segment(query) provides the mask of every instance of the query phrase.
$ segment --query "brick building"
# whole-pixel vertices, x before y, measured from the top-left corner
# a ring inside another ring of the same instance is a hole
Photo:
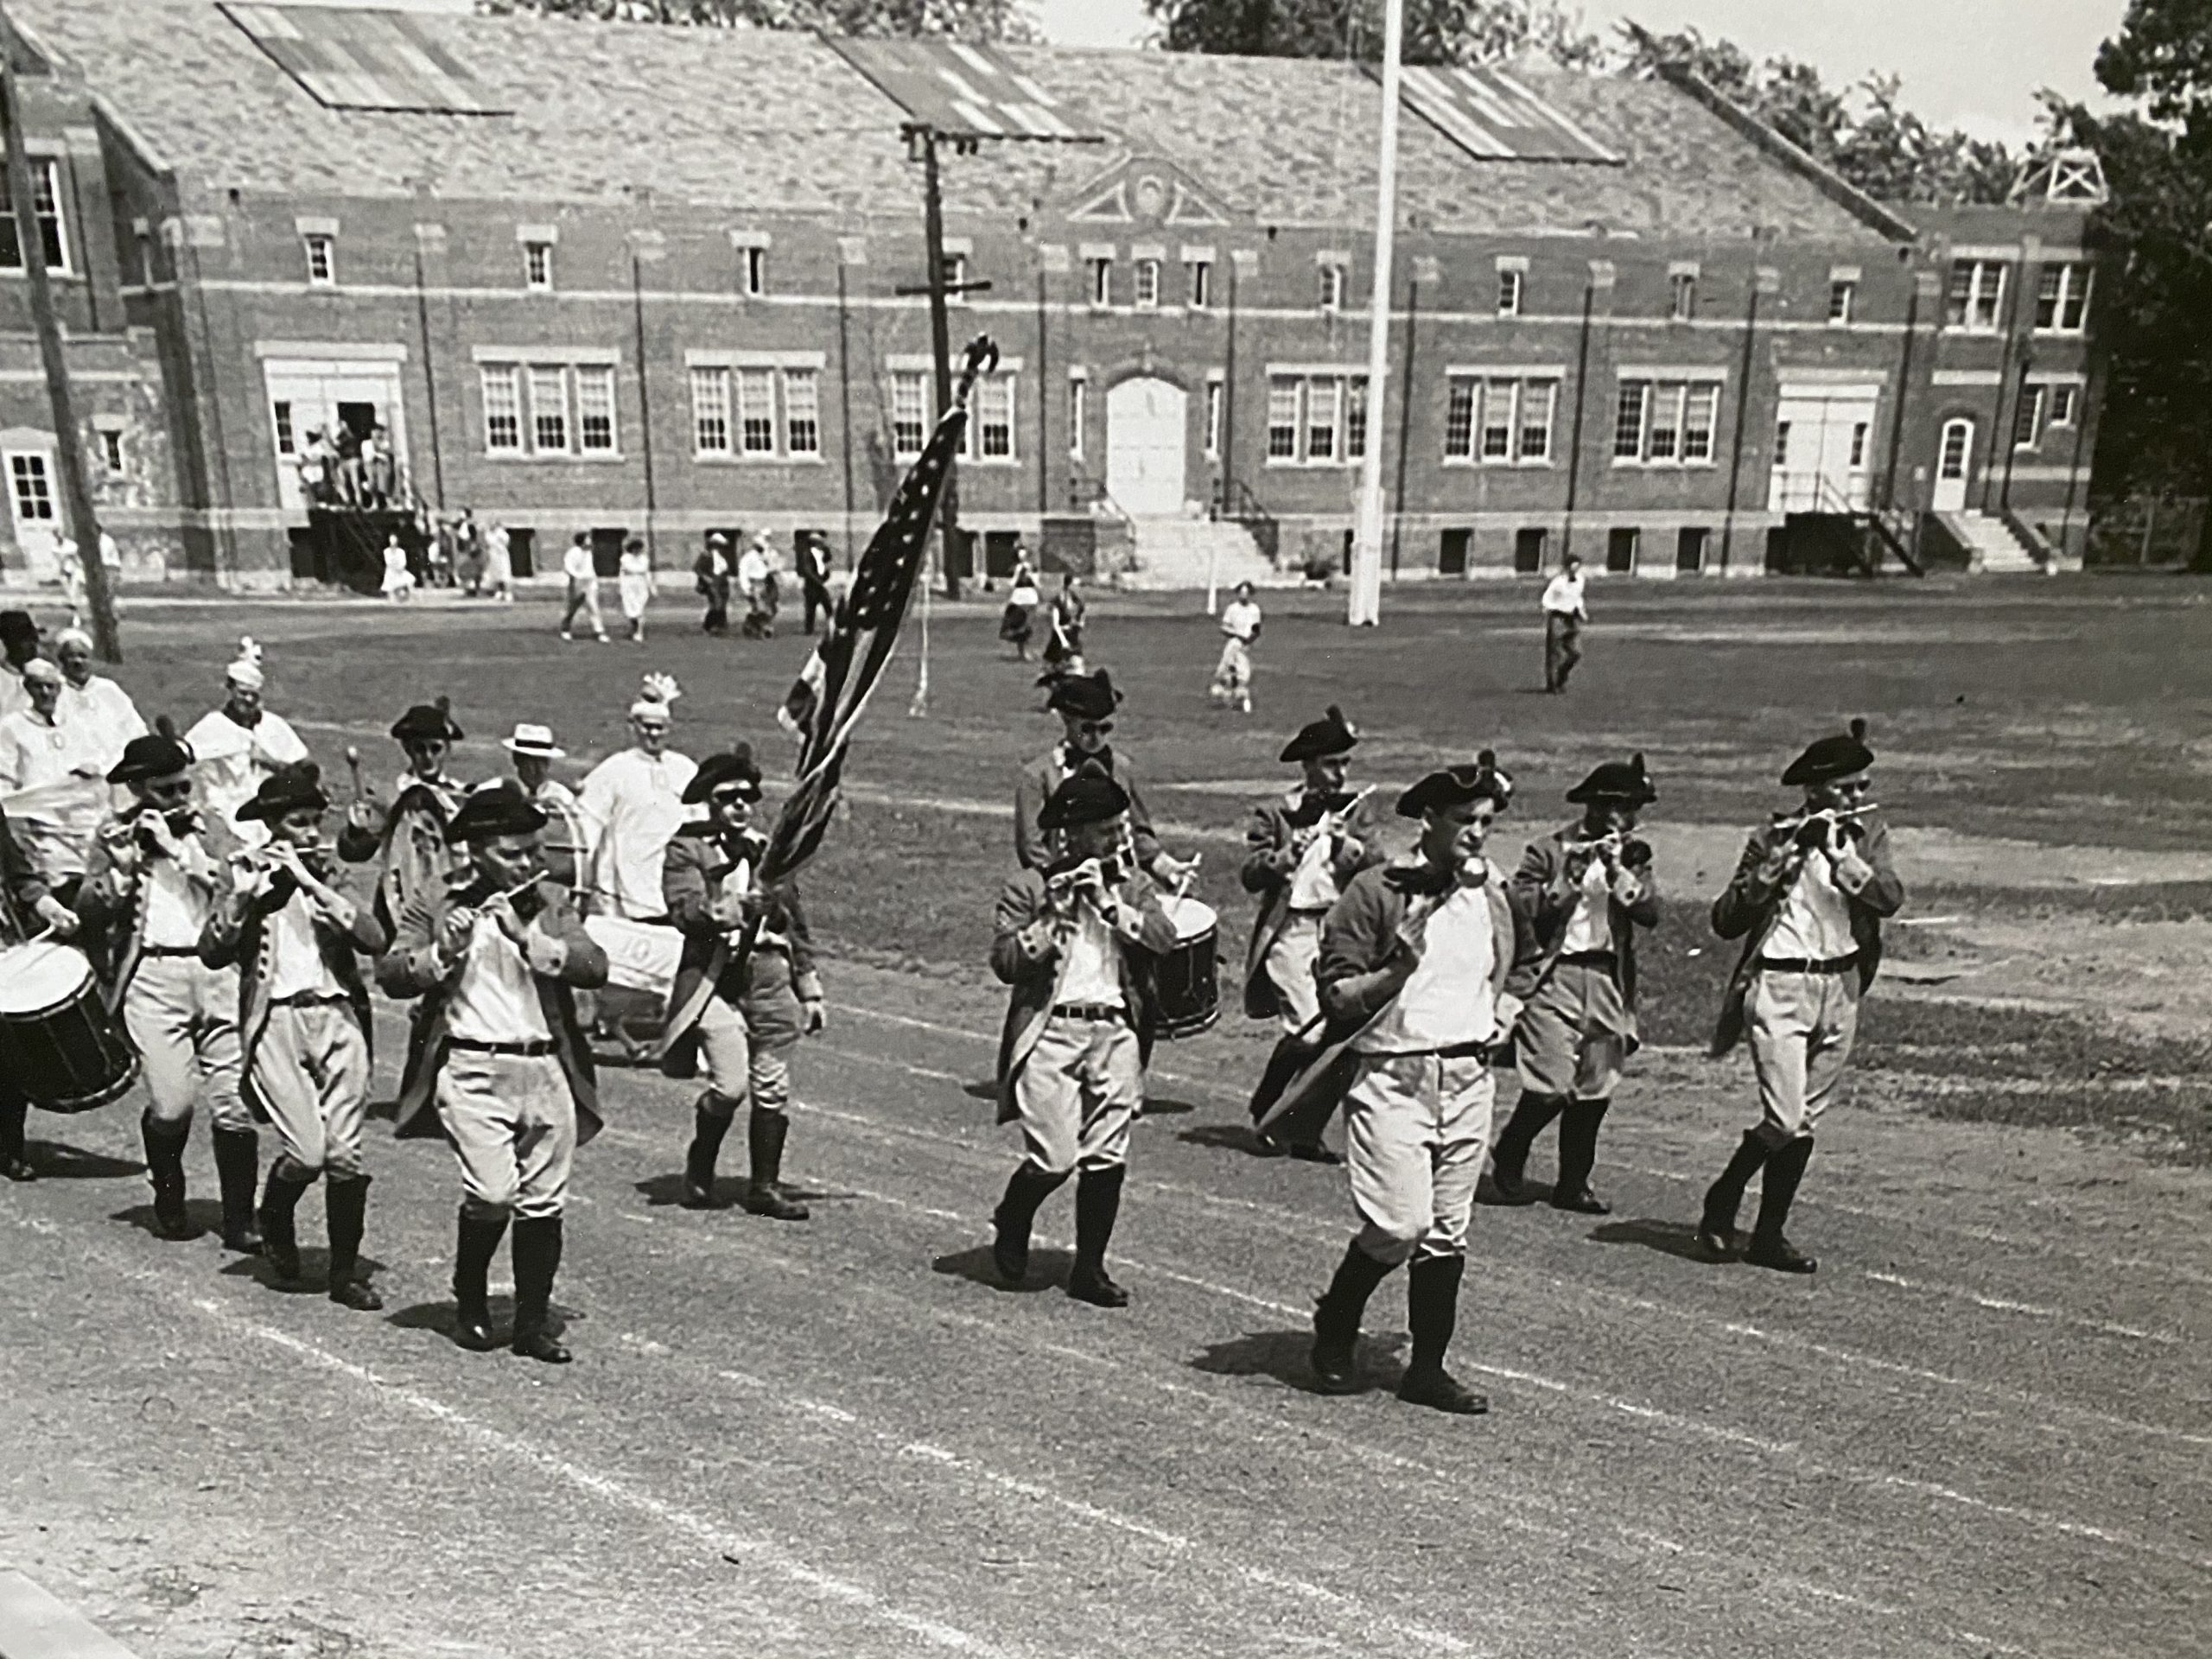
[[[981,561],[1002,566],[1017,533],[1077,563],[1125,533],[1147,579],[1166,579],[1219,552],[1229,573],[1341,557],[1365,442],[1382,443],[1395,576],[1494,575],[1554,567],[1567,550],[1618,571],[1743,575],[1885,547],[2023,564],[2079,549],[2093,414],[2085,207],[2044,200],[2002,209],[1892,210],[1860,196],[1689,80],[1624,81],[1529,69],[1459,86],[1488,135],[1432,102],[1404,119],[1392,375],[1377,397],[1364,384],[1379,87],[1344,64],[1011,47],[982,54],[905,44],[918,72],[1014,81],[1042,124],[1095,143],[993,143],[944,160],[947,247],[955,276],[992,284],[954,309],[956,334],[988,329],[1004,357],[978,395],[961,501]],[[819,531],[841,552],[864,538],[931,415],[926,307],[920,197],[897,102],[840,47],[810,35],[158,1],[12,0],[43,230],[60,255],[71,351],[104,512],[138,573],[275,586],[308,570],[296,451],[315,426],[384,424],[412,492],[437,509],[505,521],[545,569],[572,533],[648,533],[664,567],[714,527]],[[0,234],[0,457],[11,474],[7,573],[32,572],[60,492],[20,284],[5,281],[13,221]]]

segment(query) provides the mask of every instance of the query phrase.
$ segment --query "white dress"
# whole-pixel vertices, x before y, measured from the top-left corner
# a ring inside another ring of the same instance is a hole
[[[634,620],[644,616],[653,588],[650,556],[642,552],[633,554],[626,551],[620,556],[618,574],[618,586],[621,613],[626,620]]]
[[[389,544],[383,550],[384,572],[380,590],[386,598],[397,598],[410,591],[416,583],[410,570],[405,549],[397,544]]]

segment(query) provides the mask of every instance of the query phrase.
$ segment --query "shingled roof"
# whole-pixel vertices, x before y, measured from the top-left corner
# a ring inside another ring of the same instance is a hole
[[[504,116],[326,109],[209,0],[11,0],[10,13],[63,74],[83,78],[192,197],[226,189],[276,195],[410,195],[420,184],[449,199],[598,201],[652,198],[709,207],[906,218],[916,186],[898,132],[902,111],[820,39],[805,33],[713,30],[554,19],[416,14],[413,23],[470,69]],[[1027,211],[1133,151],[1161,156],[1205,183],[1229,212],[1262,225],[1363,226],[1372,211],[1380,88],[1356,67],[1335,62],[1022,47],[1007,52],[1084,126],[1109,136],[1107,151],[998,143],[947,168],[948,205],[956,214]],[[1541,96],[1625,159],[1623,165],[1472,159],[1414,114],[1404,119],[1400,200],[1407,225],[1444,231],[1741,236],[1758,227],[1835,240],[1874,235],[1870,225],[1682,92],[1664,84],[1549,72],[1535,79]]]

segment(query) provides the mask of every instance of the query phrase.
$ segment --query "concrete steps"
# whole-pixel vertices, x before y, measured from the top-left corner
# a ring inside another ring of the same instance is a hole
[[[1236,522],[1175,517],[1133,518],[1134,562],[1120,584],[1128,588],[1148,591],[1205,589],[1211,569],[1224,593],[1246,580],[1259,587],[1298,586],[1298,572],[1284,578],[1263,555],[1245,527]]]
[[[1980,574],[2040,574],[2047,568],[2034,549],[1998,516],[1972,511],[1937,514],[1939,520],[1972,554],[1969,571]]]

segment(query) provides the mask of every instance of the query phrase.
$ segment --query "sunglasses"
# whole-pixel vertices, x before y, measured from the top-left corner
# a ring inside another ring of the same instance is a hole
[[[1080,734],[1086,735],[1105,736],[1110,734],[1115,728],[1114,722],[1109,721],[1084,721],[1076,722],[1075,729]]]
[[[749,805],[758,801],[760,798],[758,792],[742,789],[729,789],[713,791],[709,798],[715,805],[725,806],[741,803]]]

